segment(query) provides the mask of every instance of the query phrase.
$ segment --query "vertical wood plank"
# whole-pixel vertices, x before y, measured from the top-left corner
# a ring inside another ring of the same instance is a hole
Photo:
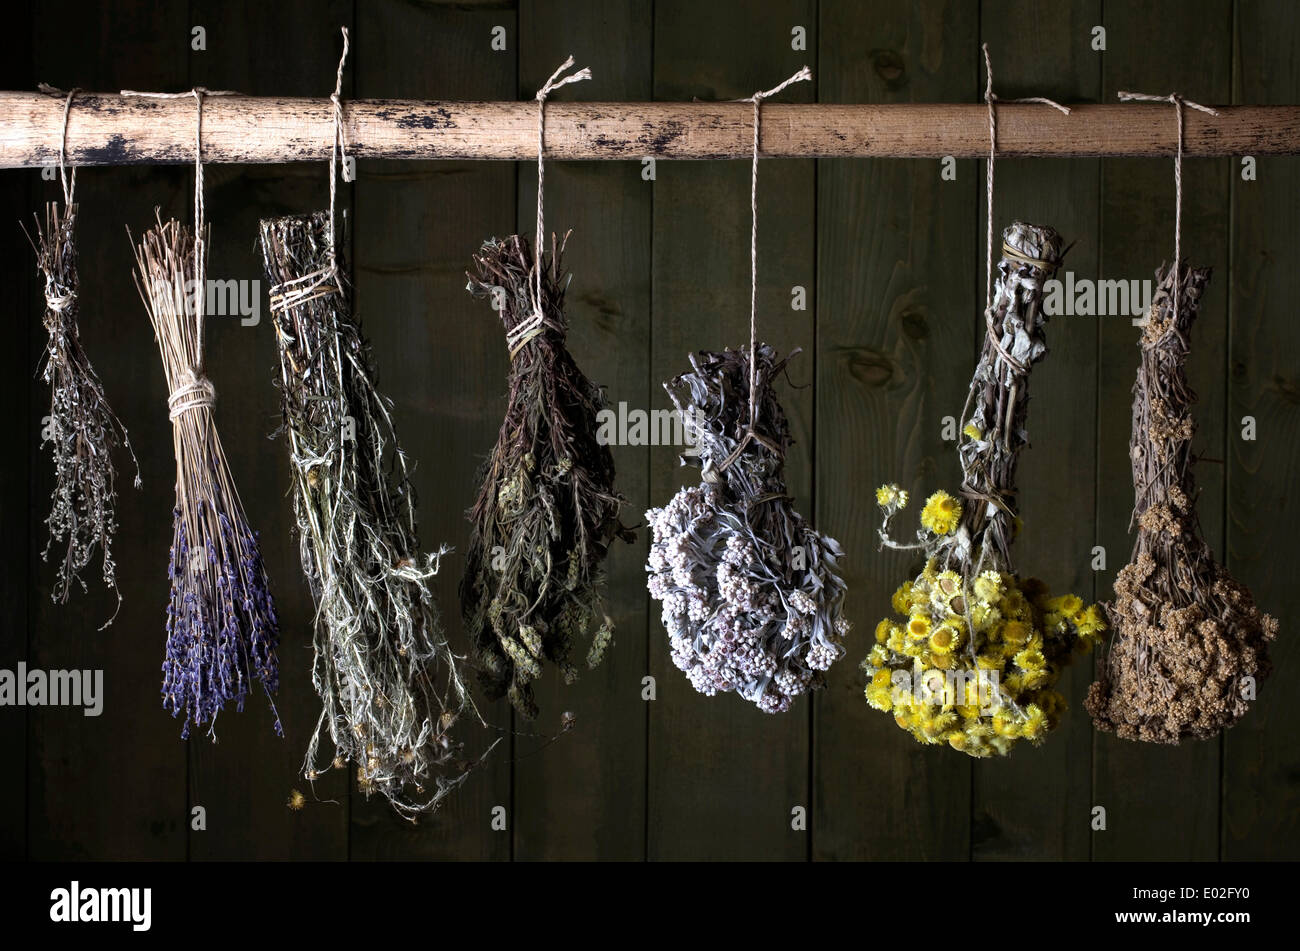
[[[211,375],[220,397],[215,419],[251,524],[258,533],[280,624],[280,688],[275,701],[286,733],[282,740],[273,733],[262,697],[251,698],[244,715],[223,718],[219,745],[200,737],[191,743],[189,805],[206,809],[206,830],[189,832],[191,858],[207,860],[336,860],[347,858],[347,775],[334,771],[312,791],[301,776],[303,756],[321,710],[311,682],[313,604],[301,567],[290,498],[290,472],[283,435],[268,443],[280,424],[276,344],[256,234],[260,218],[316,210],[328,204],[328,164],[214,166],[205,170],[206,210],[212,231],[208,277],[212,280],[241,282],[241,300],[256,300],[258,323],[246,326],[238,315],[211,315],[206,343]],[[207,51],[191,53],[190,82],[214,89],[235,89],[251,95],[325,96],[332,91],[341,44],[339,26],[351,26],[351,0],[331,0],[326,5],[274,4],[240,7],[207,0],[192,0],[191,20],[207,29]],[[308,805],[295,814],[286,807],[291,788],[307,793]],[[341,184],[339,222],[343,222],[349,189]],[[345,73],[344,96],[351,94],[352,69]],[[287,37],[293,56],[284,56]],[[256,282],[256,294],[244,289]]]
[[[120,530],[114,549],[123,604],[113,626],[96,630],[113,613],[114,599],[89,572],[90,594],[74,593],[66,606],[51,603],[51,566],[40,559],[47,535],[44,523],[53,476],[47,451],[33,449],[30,510],[32,590],[29,664],[43,668],[103,669],[104,707],[100,717],[85,717],[80,709],[47,707],[29,711],[29,856],[38,860],[181,859],[186,855],[185,813],[186,745],[179,739],[180,725],[164,713],[159,692],[165,639],[166,561],[170,543],[175,473],[163,375],[150,325],[132,280],[133,254],[123,226],[128,224],[137,238],[152,222],[155,205],[166,215],[188,216],[192,181],[188,169],[138,167],[84,170],[78,177],[81,337],[113,409],[126,426],[140,461],[144,489],[132,489],[134,470],[125,452],[117,457]],[[186,86],[190,22],[185,6],[122,9],[76,0],[35,17],[33,53],[35,75],[62,88],[177,90]],[[40,295],[33,294],[28,318],[34,326],[28,367],[36,367],[45,334],[40,324]],[[32,411],[48,403],[48,387],[29,370]],[[43,181],[36,203],[61,195],[57,183]]]
[[[1219,742],[1187,742],[1175,748],[1120,740],[1112,734],[1098,733],[1095,742],[1094,799],[1107,810],[1108,830],[1093,834],[1093,855],[1099,859],[1215,859],[1219,853]],[[1227,102],[1230,96],[1231,0],[1157,1],[1140,5],[1107,4],[1103,9],[1107,38],[1103,79],[1103,101],[1114,102],[1117,90],[1162,94],[1176,91],[1203,103]],[[1228,159],[1185,160],[1183,168],[1183,256],[1194,265],[1215,269],[1193,331],[1190,382],[1198,394],[1196,451],[1216,459],[1224,459],[1225,374],[1228,286]],[[1111,598],[1115,573],[1127,562],[1134,542],[1127,530],[1133,503],[1128,447],[1132,384],[1138,360],[1138,329],[1122,318],[1101,318],[1098,360],[1098,541],[1107,549],[1108,571],[1098,575],[1099,597]],[[1173,257],[1174,194],[1172,162],[1103,159],[1101,276],[1109,279],[1154,280],[1154,269]],[[1223,552],[1224,466],[1206,461],[1197,467],[1200,521],[1216,553]],[[1166,121],[1175,122],[1172,105]]]
[[[804,697],[786,715],[770,716],[731,694],[708,698],[698,694],[670,661],[666,636],[655,612],[650,625],[650,673],[656,677],[658,697],[650,706],[648,820],[648,856],[653,859],[803,859],[809,850],[806,833],[791,830],[791,809],[808,804],[810,702]],[[654,189],[652,383],[654,409],[672,406],[658,384],[688,369],[688,351],[749,345],[749,162],[660,163]],[[736,99],[776,85],[806,63],[815,69],[816,11],[812,0],[702,4],[671,0],[655,3],[654,96],[660,100]],[[805,351],[791,365],[791,378],[801,382],[813,380],[814,310],[791,311],[791,287],[814,288],[814,164],[810,161],[762,162],[759,185],[759,335],[784,354],[799,345]],[[813,390],[784,387],[781,396],[796,442],[787,459],[788,487],[799,508],[812,515]],[[656,447],[650,466],[651,503],[661,506],[696,470],[678,470],[673,447]],[[782,101],[807,102],[815,99],[814,83],[801,83],[782,93]],[[791,29],[799,24],[808,30],[808,51],[791,49]]]
[[[938,161],[820,160],[818,181],[818,409],[818,511],[822,529],[840,539],[846,551],[847,612],[856,623],[847,658],[831,671],[829,688],[816,702],[813,829],[815,859],[965,859],[970,848],[971,763],[955,751],[923,748],[886,715],[870,708],[862,696],[863,680],[857,665],[868,651],[876,622],[888,613],[891,593],[920,567],[895,553],[879,553],[874,486],[895,480],[921,499],[937,488],[954,488],[960,475],[952,445],[941,441],[941,420],[960,413],[970,375],[974,320],[981,303],[972,296],[980,254],[975,241],[978,165],[961,162],[956,181],[941,181]],[[969,102],[978,61],[976,5],[935,0],[907,5],[821,0],[821,102]]]
[[[1227,566],[1254,593],[1261,607],[1281,620],[1282,630],[1272,650],[1274,670],[1251,713],[1224,736],[1222,859],[1294,859],[1300,846],[1300,805],[1295,776],[1300,775],[1300,757],[1289,735],[1295,707],[1294,681],[1300,673],[1295,631],[1300,605],[1289,552],[1300,516],[1295,499],[1295,473],[1300,466],[1300,384],[1292,332],[1292,303],[1300,294],[1300,280],[1294,259],[1294,226],[1300,218],[1300,157],[1261,159],[1256,182],[1241,181],[1239,158],[1233,160],[1233,218],[1229,361]],[[1264,104],[1300,102],[1300,74],[1293,54],[1300,40],[1300,21],[1291,5],[1237,4],[1234,101]],[[1254,442],[1240,439],[1243,416],[1254,416],[1259,432]]]
[[[38,309],[43,300],[38,288],[34,254],[18,223],[31,231],[37,191],[45,192],[37,170],[6,171],[0,198],[0,264],[13,318],[10,343],[0,358],[0,404],[5,407],[12,454],[0,469],[0,556],[6,569],[0,573],[0,667],[14,669],[18,661],[29,658],[29,602],[33,589],[28,491],[30,470],[39,458],[40,421],[49,400],[35,401],[31,382],[34,371],[30,356],[46,337]],[[0,861],[27,858],[28,711],[8,708],[0,716],[0,754],[10,766],[10,774],[0,790]],[[4,54],[0,67],[0,82],[8,89],[32,89],[32,24],[31,7],[21,9],[0,44]]]
[[[617,542],[610,555],[606,607],[616,623],[616,639],[599,668],[582,672],[577,683],[566,687],[551,667],[538,685],[541,732],[558,733],[561,712],[572,711],[577,717],[574,730],[536,755],[528,755],[546,740],[519,737],[514,781],[516,858],[525,859],[638,859],[645,855],[646,751],[647,703],[641,699],[641,682],[646,673],[647,600],[644,567],[647,544],[643,531],[634,546]],[[548,163],[545,177],[548,232],[573,230],[564,261],[573,278],[567,296],[570,349],[587,376],[606,387],[611,409],[647,410],[651,398],[645,358],[650,342],[650,238],[653,183],[642,180],[640,163],[632,162]],[[520,9],[520,99],[528,99],[570,53],[578,68],[591,67],[593,80],[565,87],[560,100],[641,101],[651,98],[651,5],[622,0],[547,0]],[[650,454],[661,447],[615,445],[616,488],[630,501],[622,517],[626,525],[638,524],[649,503],[647,479]],[[536,164],[520,163],[518,229],[532,238],[536,212]]]
[[[354,200],[356,211],[355,299],[381,369],[380,386],[395,400],[397,430],[413,463],[424,549],[446,543],[463,554],[470,535],[465,513],[477,490],[477,470],[503,417],[506,358],[501,328],[494,313],[466,293],[464,272],[484,238],[514,231],[516,196],[513,164],[476,162],[359,162]],[[356,89],[357,96],[499,100],[513,98],[517,88],[517,16],[515,3],[416,3],[382,0],[357,6]],[[414,829],[379,799],[366,802],[353,790],[351,857],[365,859],[503,859],[511,856],[510,833],[489,828],[494,806],[511,807],[511,745],[504,741],[433,817]],[[464,556],[446,557],[435,587],[449,636],[458,653],[469,654],[456,594]],[[472,757],[511,726],[506,703],[485,704],[478,707],[492,727],[484,732],[462,718],[461,735]],[[504,26],[507,50],[491,50],[492,30]]]
[[[1095,541],[1096,371],[1097,318],[1058,316],[1046,328],[1050,354],[1032,376],[1029,427],[1032,449],[1021,457],[1018,476],[1020,513],[1026,530],[1016,539],[1014,558],[1023,577],[1041,577],[1055,593],[1073,592],[1089,600],[1095,587],[1090,553]],[[1088,859],[1092,726],[1081,704],[1093,671],[1090,656],[1077,657],[1058,685],[1070,704],[1070,713],[1042,747],[1021,746],[1004,760],[975,762],[971,855],[977,859]],[[1022,0],[987,0],[982,4],[981,35],[990,48],[996,94],[1003,99],[1042,95],[1060,102],[1096,101],[1100,90],[1100,56],[1089,48],[1090,28],[1100,22],[1100,0],[1051,5]],[[1099,223],[1099,159],[1042,161],[997,160],[995,170],[995,257],[1002,228],[1018,219],[1055,227],[1071,248],[1059,275],[1096,279]],[[986,233],[985,202],[979,202],[980,237]],[[984,267],[977,277],[978,296],[985,294]],[[982,339],[982,319],[977,316],[976,339]]]

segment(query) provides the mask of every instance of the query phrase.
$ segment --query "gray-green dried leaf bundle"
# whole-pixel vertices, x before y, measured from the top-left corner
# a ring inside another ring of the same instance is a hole
[[[532,250],[527,239],[514,235],[503,241],[489,239],[476,257],[468,288],[474,295],[490,299],[499,310],[511,357],[507,411],[496,443],[484,467],[482,487],[470,515],[472,534],[461,591],[462,612],[476,651],[481,683],[490,698],[507,695],[518,712],[531,719],[537,712],[532,686],[546,660],[558,667],[568,682],[577,675],[571,653],[587,637],[586,664],[598,665],[613,636],[613,623],[603,608],[604,561],[614,537],[633,538],[618,520],[623,500],[615,491],[612,451],[598,439],[598,413],[607,405],[602,389],[583,375],[565,345],[567,330],[560,246],[543,261],[539,323],[535,317]]]
[[[334,747],[333,767],[353,763],[360,788],[368,795],[381,792],[407,818],[433,809],[466,776],[469,767],[449,729],[470,706],[429,585],[446,550],[420,555],[407,459],[397,442],[389,400],[378,391],[371,351],[352,312],[345,273],[330,266],[330,221],[327,213],[263,220],[259,229],[278,346],[283,419],[293,476],[293,500],[302,564],[316,604],[313,683],[324,704],[304,762],[304,776],[313,781],[331,767],[317,762],[320,739],[327,731]]]

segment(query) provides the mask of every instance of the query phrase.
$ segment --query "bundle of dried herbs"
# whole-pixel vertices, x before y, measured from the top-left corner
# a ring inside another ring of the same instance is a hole
[[[317,764],[321,734],[327,730],[334,747],[333,766],[355,765],[359,787],[368,795],[381,792],[407,818],[432,810],[467,774],[449,729],[469,704],[429,586],[447,549],[420,556],[415,519],[415,504],[406,457],[398,444],[389,400],[378,391],[371,350],[352,311],[346,274],[332,256],[330,215],[322,213],[262,220],[259,231],[278,345],[283,418],[293,476],[293,500],[302,564],[316,604],[313,683],[324,705],[304,761],[304,775],[312,782],[331,767]]]
[[[1029,371],[1047,352],[1042,305],[1043,285],[1055,272],[1061,259],[1060,237],[1053,229],[1015,222],[1005,232],[992,304],[986,314],[987,330],[963,415],[964,429],[958,450],[963,476],[959,499],[938,490],[924,504],[915,543],[896,543],[888,533],[890,520],[908,504],[908,494],[895,485],[881,486],[876,495],[885,517],[880,533],[883,547],[921,550],[926,558],[922,573],[898,587],[891,604],[899,617],[882,619],[875,631],[876,643],[862,666],[868,678],[866,698],[874,708],[894,713],[896,723],[924,744],[946,744],[977,758],[1006,753],[1022,738],[1037,743],[1056,725],[1067,704],[1053,688],[1073,650],[1087,648],[1105,629],[1100,610],[1072,594],[1051,598],[1042,581],[1020,578],[1011,556],[1011,544],[1019,528],[1015,475],[1019,454],[1029,445],[1026,427]]]
[[[182,736],[205,724],[214,740],[216,715],[232,700],[241,711],[252,684],[260,684],[270,700],[278,685],[278,624],[256,535],[250,528],[231,475],[213,419],[214,388],[205,373],[204,340],[205,235],[196,242],[194,231],[174,220],[159,222],[145,234],[136,251],[136,282],[154,329],[170,394],[168,402],[177,468],[174,531],[168,571],[171,586],[162,690],[165,710],[185,718]],[[272,700],[275,732],[284,735]]]
[[[1211,270],[1183,266],[1176,278],[1173,266],[1157,272],[1158,286],[1140,339],[1141,361],[1135,384],[1130,452],[1135,494],[1133,521],[1139,529],[1131,560],[1116,576],[1114,601],[1106,606],[1115,634],[1085,703],[1097,727],[1127,739],[1175,744],[1186,738],[1209,738],[1244,716],[1258,680],[1269,673],[1268,643],[1275,638],[1279,622],[1259,610],[1250,591],[1216,562],[1198,523],[1191,443],[1196,429],[1190,407],[1196,398],[1185,377],[1191,330]]]
[[[701,483],[681,488],[667,505],[646,512],[654,536],[647,564],[649,593],[662,603],[662,619],[669,636],[674,663],[703,695],[732,690],[768,714],[787,711],[796,696],[824,685],[824,672],[845,653],[841,640],[851,626],[841,613],[846,588],[836,566],[842,551],[836,541],[815,531],[795,509],[784,480],[785,455],[793,440],[772,383],[788,364],[769,345],[760,344],[752,377],[749,349],[691,353],[692,370],[664,384],[694,447],[681,462],[701,466]],[[754,382],[754,402],[750,403],[750,379]]]
[[[46,520],[50,535],[43,555],[45,559],[56,545],[64,549],[51,595],[56,603],[66,603],[74,581],[87,589],[79,574],[99,552],[102,580],[122,604],[110,545],[117,529],[114,451],[123,445],[136,463],[126,430],[110,408],[100,382],[82,346],[78,330],[79,290],[75,236],[77,205],[67,204],[62,215],[56,202],[47,203],[45,223],[36,222],[37,267],[44,279],[45,325],[49,335],[42,375],[51,388],[50,418],[42,439],[51,443],[55,474],[51,511]],[[138,462],[134,485],[141,488]]]
[[[613,622],[602,608],[603,563],[615,536],[631,542],[635,536],[618,521],[623,499],[614,491],[614,467],[611,449],[598,439],[598,413],[607,406],[603,390],[585,377],[564,345],[568,326],[563,303],[567,280],[561,266],[562,242],[536,263],[527,238],[513,236],[503,241],[489,239],[474,258],[475,274],[468,275],[471,294],[492,299],[504,324],[511,362],[507,412],[496,443],[484,467],[482,488],[470,515],[472,533],[461,591],[462,612],[476,651],[482,685],[491,699],[506,694],[519,713],[530,718],[538,713],[531,685],[545,660],[557,665],[568,683],[577,677],[571,651],[596,626],[585,655],[588,667],[597,666],[613,638]]]

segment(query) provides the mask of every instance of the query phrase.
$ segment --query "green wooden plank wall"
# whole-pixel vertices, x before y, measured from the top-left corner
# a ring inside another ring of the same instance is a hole
[[[1297,858],[1297,756],[1286,727],[1298,712],[1290,619],[1300,616],[1289,545],[1296,535],[1300,381],[1287,304],[1300,291],[1289,229],[1300,214],[1300,158],[1259,158],[1255,180],[1242,180],[1240,157],[1185,163],[1184,254],[1215,272],[1195,333],[1192,382],[1199,395],[1200,517],[1215,550],[1284,624],[1272,676],[1249,718],[1218,741],[1159,749],[1095,733],[1081,707],[1093,661],[1066,674],[1071,715],[1047,744],[993,763],[922,747],[863,702],[858,664],[894,587],[916,567],[905,556],[877,551],[874,485],[896,480],[920,497],[959,478],[943,417],[959,415],[982,330],[985,163],[963,159],[947,181],[937,160],[790,160],[761,165],[758,303],[763,336],[784,352],[800,346],[784,396],[796,440],[788,470],[798,508],[843,543],[854,634],[825,691],[773,718],[732,697],[701,698],[671,664],[657,609],[644,592],[645,538],[612,553],[608,598],[619,632],[603,666],[566,688],[553,677],[540,684],[541,719],[526,724],[501,703],[481,707],[499,748],[439,814],[413,828],[334,774],[300,812],[285,808],[318,707],[309,680],[311,606],[290,531],[284,446],[266,439],[279,423],[271,324],[217,320],[209,342],[218,424],[270,571],[283,623],[282,742],[262,704],[224,718],[220,744],[181,739],[156,697],[173,469],[159,359],[133,286],[125,224],[139,235],[154,212],[188,217],[192,172],[185,168],[88,169],[79,180],[83,339],[138,452],[145,489],[123,487],[117,559],[126,603],[112,628],[96,631],[113,606],[97,588],[62,607],[50,603],[51,566],[42,561],[51,466],[38,438],[48,392],[34,373],[45,341],[30,249],[16,226],[0,231],[0,258],[17,326],[0,378],[12,449],[1,468],[0,664],[104,669],[107,710],[97,719],[69,709],[0,709],[0,744],[11,772],[0,788],[0,856],[40,859],[944,859]],[[782,94],[792,102],[980,102],[985,84],[979,41],[991,44],[997,94],[1109,103],[1118,89],[1182,94],[1207,104],[1300,102],[1300,11],[1283,0],[1034,3],[1029,0],[722,0],[712,3],[619,0],[292,2],[243,6],[72,1],[31,6],[7,30],[0,85],[181,90],[197,84],[258,94],[323,95],[332,87],[341,24],[353,32],[344,96],[526,100],[570,52],[595,78],[558,93],[566,100],[740,99],[810,65],[815,78]],[[466,510],[504,408],[505,351],[499,321],[462,289],[469,259],[484,237],[533,232],[535,163],[360,162],[357,182],[339,191],[357,304],[415,470],[423,544],[467,547]],[[552,163],[547,172],[547,225],[569,238],[571,346],[585,370],[631,411],[668,408],[660,382],[687,368],[687,352],[748,341],[748,162]],[[1031,451],[1023,462],[1021,568],[1059,588],[1104,600],[1131,547],[1127,424],[1138,333],[1124,317],[1058,317],[1047,328],[1052,353],[1034,379]],[[1167,160],[999,160],[994,224],[1018,217],[1055,226],[1073,246],[1065,264],[1079,278],[1145,279],[1172,253],[1173,181]],[[328,199],[325,166],[213,167],[207,173],[213,277],[261,280],[254,230],[259,217],[317,209]],[[671,446],[619,445],[614,452],[631,523],[688,479]],[[59,187],[31,171],[1,175],[0,218],[27,220]],[[453,555],[435,587],[454,643],[466,648],[455,593],[462,562]],[[1242,439],[1243,417],[1255,419],[1256,439]],[[553,741],[568,711],[577,725]]]

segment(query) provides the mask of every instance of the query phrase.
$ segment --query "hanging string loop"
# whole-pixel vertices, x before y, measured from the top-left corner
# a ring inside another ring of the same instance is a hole
[[[1182,163],[1184,146],[1184,106],[1215,116],[1221,115],[1217,110],[1186,99],[1176,92],[1165,95],[1156,95],[1119,91],[1116,97],[1121,101],[1168,102],[1174,106],[1177,128],[1177,142],[1174,167],[1175,195],[1175,236],[1173,269],[1174,273],[1172,302],[1173,314],[1177,316],[1179,305],[1179,291],[1181,268]]]
[[[761,103],[797,82],[812,81],[812,72],[806,65],[789,78],[769,90],[755,92],[752,96],[739,101],[753,103],[753,140],[751,174],[751,275],[750,318],[749,401],[749,422],[744,436],[729,456],[716,468],[723,472],[736,461],[751,441],[757,440],[774,451],[780,450],[756,432],[757,414],[757,245],[758,223],[757,188],[760,151]]]

